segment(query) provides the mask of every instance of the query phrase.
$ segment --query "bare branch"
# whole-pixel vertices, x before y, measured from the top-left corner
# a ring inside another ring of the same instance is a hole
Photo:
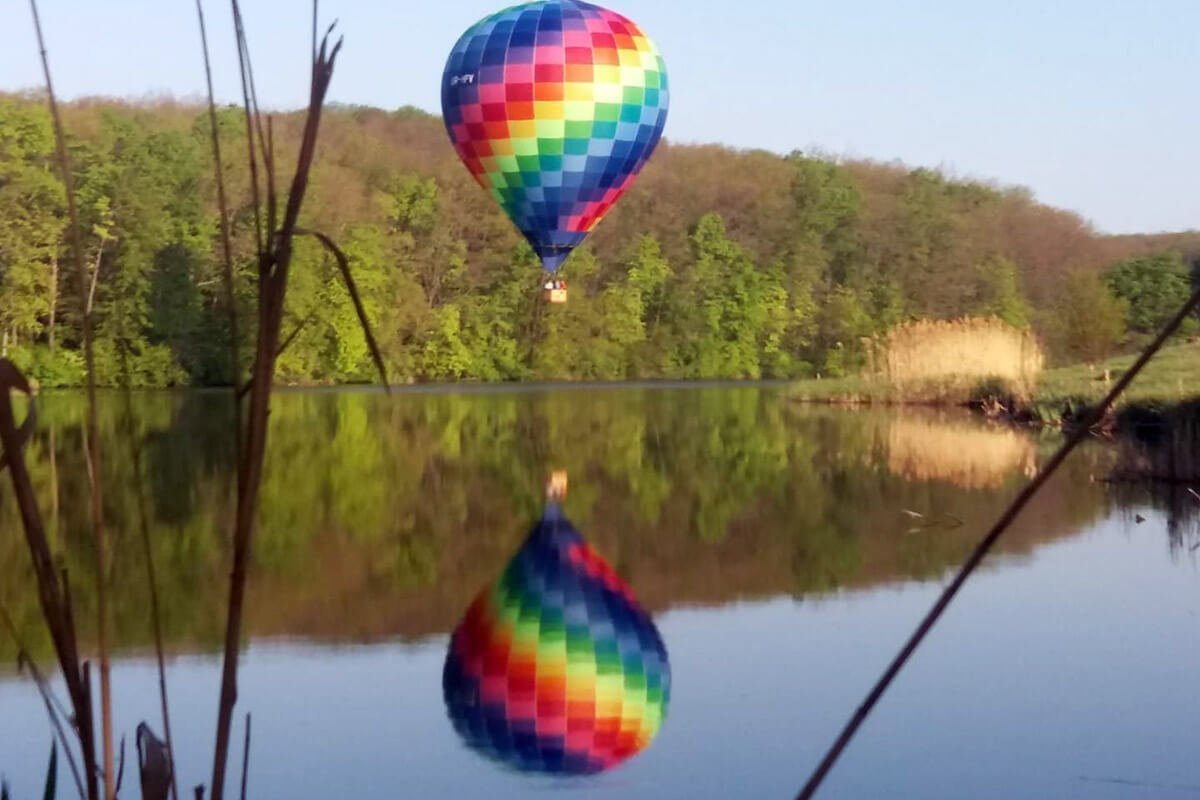
[[[97,433],[93,330],[88,301],[88,290],[73,174],[67,149],[65,132],[54,91],[46,48],[36,0],[29,0],[40,53],[55,136],[57,159],[67,198],[70,240],[77,279],[78,299],[87,378],[87,415],[86,428],[89,435],[88,456],[94,465],[93,479],[90,485],[92,521],[96,550],[98,640],[101,675],[101,705],[104,760],[105,798],[111,800],[114,796],[111,691],[109,669],[106,576],[107,555],[103,498],[102,461]],[[81,708],[85,698],[79,694],[79,685],[72,693],[83,747],[85,767],[88,771],[89,797],[97,797],[94,775],[94,732],[82,730],[92,725],[90,697],[86,708]],[[77,654],[65,661],[60,650],[60,659],[65,672],[73,664],[78,664]],[[61,610],[56,610],[56,625],[66,617]],[[36,512],[36,503],[30,502]],[[14,482],[18,479],[14,469]]]
[[[256,234],[256,252],[261,254],[266,246],[263,233],[258,166],[255,144],[255,123],[251,105],[251,96],[247,73],[248,67],[245,52],[245,38],[240,9],[236,0],[231,0],[235,27],[235,35],[237,44],[242,90],[244,114],[247,131],[248,163],[251,176],[251,188]]]
[[[95,265],[91,273],[90,282],[85,313],[90,316],[93,312],[95,295],[101,268],[105,241],[102,236],[97,253]]]
[[[233,541],[233,556],[225,633],[224,654],[210,797],[214,800],[223,800],[233,714],[237,701],[238,663],[244,600],[267,442],[271,392],[279,344],[294,237],[313,162],[323,103],[332,77],[337,47],[326,58],[327,42],[323,42],[313,64],[310,98],[300,150],[280,229],[268,232],[266,244],[258,249],[259,269],[258,327],[244,448],[238,466],[238,495]],[[232,0],[243,73],[243,90],[249,125],[254,125],[250,109],[253,92],[248,76],[248,54],[237,0]],[[253,134],[250,130],[250,159],[254,161]]]
[[[334,257],[338,265],[347,290],[351,297],[367,344],[385,390],[390,391],[384,359],[373,332],[372,327],[354,280],[347,256],[328,236],[320,232],[297,228],[296,234],[311,236],[319,241]]]
[[[241,380],[240,336],[238,322],[228,204],[224,176],[218,121],[204,14],[201,0],[196,0],[207,84],[210,131],[216,181],[220,231],[222,248],[224,289],[229,323],[230,347],[230,385],[236,389]],[[234,407],[235,421],[235,452],[240,454],[242,432],[241,405],[235,397]]]
[[[87,783],[86,796],[92,800],[99,798],[99,788],[95,778],[96,767],[90,698],[80,670],[69,586],[64,576],[61,580],[55,566],[32,484],[22,453],[23,440],[14,421],[11,392],[18,391],[29,394],[30,387],[22,374],[8,360],[0,359],[0,447],[4,452],[36,579],[43,618],[46,622],[73,709],[74,725],[79,738]],[[10,629],[15,633],[15,626],[8,620]]]

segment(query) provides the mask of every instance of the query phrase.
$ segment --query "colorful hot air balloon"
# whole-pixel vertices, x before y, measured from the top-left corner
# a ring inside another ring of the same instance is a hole
[[[589,774],[609,769],[645,749],[661,727],[669,701],[670,671],[666,649],[648,614],[641,609],[628,588],[605,561],[593,551],[553,503],[495,585],[477,597],[453,635],[442,675],[448,716],[469,747],[517,770],[561,774]]]
[[[481,185],[488,190],[531,244],[547,271],[554,273],[631,184],[661,138],[668,111],[668,83],[664,62],[656,47],[634,23],[619,14],[579,0],[537,0],[499,12],[472,26],[456,44],[445,68],[442,99],[445,124],[457,152]]]

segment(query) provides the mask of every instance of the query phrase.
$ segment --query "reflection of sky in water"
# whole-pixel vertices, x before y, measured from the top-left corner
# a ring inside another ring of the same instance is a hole
[[[671,652],[674,677],[672,705],[663,731],[647,751],[610,774],[568,781],[508,774],[465,750],[445,717],[440,683],[446,636],[415,644],[338,648],[263,643],[250,648],[242,674],[242,709],[254,712],[251,797],[447,798],[496,800],[559,793],[582,798],[783,798],[793,796],[822,751],[938,590],[938,585],[909,583],[800,602],[788,599],[666,612],[656,620]],[[1194,557],[1168,558],[1163,520],[1156,515],[1139,528],[1106,521],[1075,538],[1043,546],[1029,562],[1001,562],[972,581],[853,745],[821,796],[831,798],[1010,798],[1023,797],[1162,798],[1195,796],[1171,785],[1200,787],[1195,735],[1200,709],[1200,575]],[[219,669],[215,658],[182,658],[171,666],[172,707],[185,787],[208,780]],[[0,761],[19,799],[38,796],[50,736],[37,696],[28,683],[0,679]],[[123,662],[114,670],[118,729],[131,732],[139,719],[158,719],[154,672],[149,661]],[[1142,781],[1145,787],[1080,779]]]

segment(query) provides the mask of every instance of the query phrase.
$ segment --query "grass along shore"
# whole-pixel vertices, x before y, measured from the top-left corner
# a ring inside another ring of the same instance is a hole
[[[1010,393],[1001,382],[974,378],[941,378],[898,385],[890,382],[883,376],[864,375],[832,379],[810,379],[794,382],[790,395],[797,401],[836,404],[948,405],[973,405],[991,398],[1006,398]],[[1023,399],[1024,408],[1036,419],[1051,422],[1100,400],[1119,376],[1134,363],[1135,354],[1115,358],[1093,365],[1076,365],[1047,370],[1039,375],[1030,397]],[[1165,347],[1135,381],[1119,402],[1118,407],[1175,405],[1200,395],[1200,341]]]

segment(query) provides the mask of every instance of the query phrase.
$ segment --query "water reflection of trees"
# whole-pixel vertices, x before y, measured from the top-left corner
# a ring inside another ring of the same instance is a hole
[[[1162,512],[1166,519],[1172,552],[1200,550],[1200,399],[1163,406],[1130,406],[1118,412],[1117,427],[1123,433],[1117,438],[1116,461],[1110,476],[1114,495],[1120,504],[1131,509],[1152,509]]]
[[[567,468],[573,479],[568,511],[590,540],[632,583],[649,608],[786,594],[800,596],[900,579],[936,577],[958,561],[1023,480],[1033,446],[1017,434],[998,435],[965,421],[791,407],[772,389],[489,391],[457,394],[298,393],[281,395],[276,406],[247,622],[252,635],[296,635],[333,641],[448,632],[473,594],[508,560],[541,506],[541,485],[549,465]],[[166,635],[177,648],[216,648],[220,641],[232,462],[226,404],[218,393],[158,393],[137,398],[135,428],[142,440]],[[73,584],[81,623],[94,618],[78,402],[71,396],[42,399],[41,430],[29,453],[44,508],[56,508],[54,535]],[[150,641],[135,524],[135,480],[119,430],[121,402],[112,397],[100,418],[112,466],[107,505],[114,541],[113,625],[122,647],[139,648]],[[1104,491],[1091,481],[1099,453],[1085,453],[1071,462],[1005,539],[1003,553],[1028,553],[1040,542],[1069,534],[1106,512]],[[29,641],[47,646],[13,506],[0,501],[0,594]],[[956,525],[913,525],[904,510]]]

